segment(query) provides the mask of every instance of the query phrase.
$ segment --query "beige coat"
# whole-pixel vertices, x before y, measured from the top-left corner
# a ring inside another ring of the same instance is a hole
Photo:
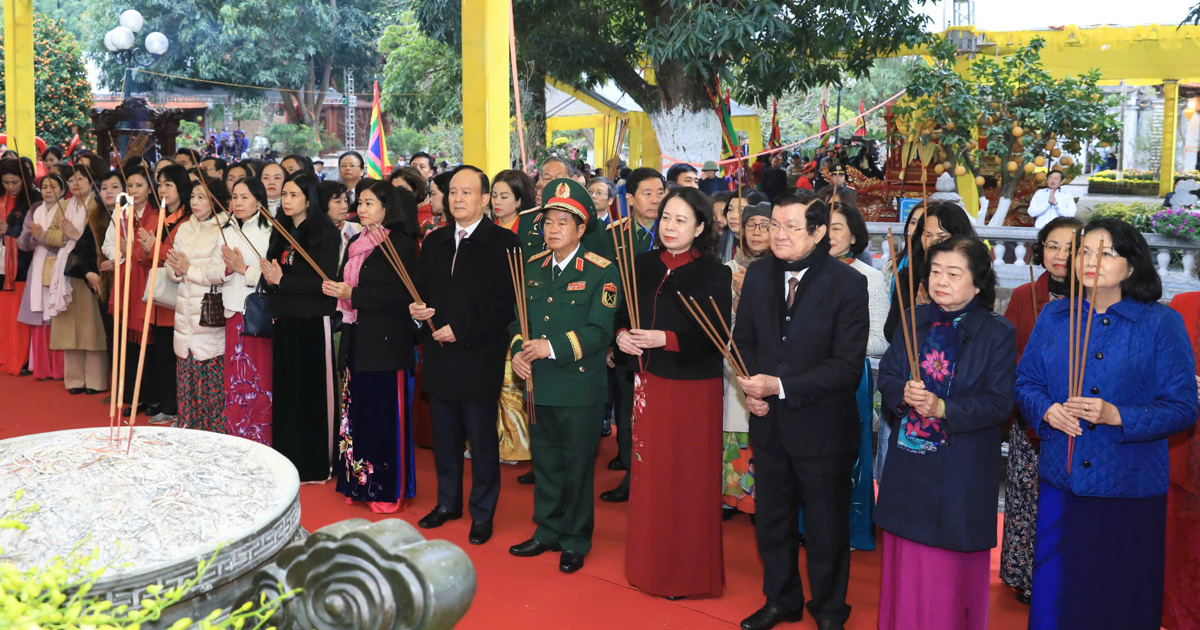
[[[174,248],[186,254],[189,264],[186,275],[179,277],[169,265],[166,266],[170,280],[179,283],[174,325],[174,350],[177,357],[186,358],[191,354],[198,362],[224,355],[224,327],[204,327],[199,324],[203,297],[214,285],[219,287],[226,281],[225,266],[220,255],[221,240],[220,227],[224,222],[224,214],[215,218],[199,221],[193,216],[179,226],[174,239]]]

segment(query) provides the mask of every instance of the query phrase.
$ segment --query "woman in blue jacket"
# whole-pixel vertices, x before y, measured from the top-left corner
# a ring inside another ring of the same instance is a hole
[[[1193,353],[1180,315],[1157,302],[1163,290],[1145,239],[1131,225],[1115,219],[1096,219],[1084,226],[1081,248],[1074,263],[1081,282],[1087,286],[1083,323],[1094,310],[1081,397],[1068,397],[1069,299],[1049,303],[1038,319],[1018,369],[1015,396],[1025,418],[1040,420],[1036,428],[1041,438],[1040,481],[1030,629],[1158,630],[1162,617],[1168,470],[1168,437],[1196,423],[1198,403]]]
[[[902,330],[897,333],[881,362],[878,387],[884,404],[897,420],[889,439],[889,451],[880,485],[874,521],[884,529],[882,571],[878,627],[882,630],[987,630],[991,553],[997,542],[996,506],[1002,469],[1001,430],[1013,408],[1012,388],[1017,361],[1014,326],[993,312],[996,281],[987,245],[967,236],[954,236],[929,248],[919,276],[932,301],[911,311],[916,317],[918,378],[912,379]]]

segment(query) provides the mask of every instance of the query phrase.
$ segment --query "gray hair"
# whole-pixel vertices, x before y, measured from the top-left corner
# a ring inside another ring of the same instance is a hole
[[[593,184],[600,183],[605,186],[610,198],[615,198],[617,195],[617,185],[609,179],[601,176],[590,178],[587,183],[587,188],[590,189]]]

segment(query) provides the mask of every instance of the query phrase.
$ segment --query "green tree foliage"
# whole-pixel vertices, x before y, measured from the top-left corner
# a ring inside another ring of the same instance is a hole
[[[311,125],[319,117],[328,88],[340,83],[345,69],[353,70],[359,89],[374,75],[378,61],[375,46],[379,22],[395,2],[372,0],[195,0],[183,3],[171,0],[140,0],[138,8],[147,23],[139,35],[158,30],[170,39],[169,51],[150,68],[154,72],[227,83],[280,89],[289,121]],[[115,58],[103,49],[104,33],[118,23],[119,14],[129,6],[121,0],[94,0],[86,15],[89,49],[102,63],[102,79],[109,87],[120,87],[122,70]],[[264,98],[264,91],[231,85],[226,88],[240,97]],[[152,75],[139,75],[139,79],[165,87],[175,82]]]
[[[1200,25],[1200,2],[1199,2],[1191,8],[1188,14],[1183,20],[1182,24],[1188,24],[1189,22],[1194,25]]]
[[[1070,154],[1078,154],[1088,142],[1104,146],[1117,140],[1118,120],[1109,111],[1115,104],[1113,97],[1106,97],[1098,85],[1100,74],[1095,70],[1076,76],[1057,78],[1045,70],[1039,54],[1046,42],[1036,37],[1026,46],[1005,57],[980,55],[968,67],[957,59],[957,50],[951,42],[940,38],[931,43],[932,64],[914,67],[905,102],[894,109],[899,131],[914,145],[936,153],[945,170],[961,165],[978,176],[985,166],[994,168],[1000,182],[1001,205],[993,221],[1000,223],[1019,183],[1028,175],[1041,181],[1047,168],[1062,170],[1069,176],[1080,171]]]
[[[707,91],[717,78],[734,88],[734,99],[767,107],[772,96],[794,90],[841,82],[843,76],[867,75],[874,58],[894,52],[920,35],[925,18],[912,9],[923,5],[926,0],[715,0],[701,3],[690,0],[660,0],[652,3],[638,0],[514,0],[518,55],[534,60],[541,72],[577,87],[592,87],[611,79],[645,109],[658,129],[657,115],[674,111],[711,112]],[[459,0],[412,0],[417,17],[426,33],[458,48],[460,43],[461,6]],[[654,72],[653,83],[641,70],[647,62]],[[719,131],[713,114],[714,141],[719,147]]]
[[[91,127],[90,110],[92,104],[91,91],[79,45],[74,35],[67,31],[59,21],[36,14],[34,18],[34,62],[37,135],[50,145],[57,144],[65,148],[78,129],[82,139]],[[0,63],[0,126],[4,126],[4,67]]]
[[[398,118],[414,129],[425,129],[439,122],[450,124],[462,124],[462,70],[461,55],[444,42],[428,37],[422,33],[411,11],[405,11],[399,16],[398,23],[387,26],[378,42],[378,50],[385,60],[381,85],[381,107],[393,117]]]

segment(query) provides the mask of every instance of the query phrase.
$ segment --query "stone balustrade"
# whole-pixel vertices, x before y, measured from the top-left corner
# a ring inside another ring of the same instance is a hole
[[[994,255],[994,266],[1001,286],[1011,288],[1028,281],[1031,247],[1037,236],[1036,228],[976,226],[977,235],[991,244]],[[1193,275],[1200,242],[1156,234],[1143,234],[1155,258],[1157,267],[1164,286],[1164,299],[1168,299],[1177,293],[1200,289],[1200,282]],[[884,222],[871,222],[866,224],[871,238],[870,252],[875,256],[874,263],[877,268],[882,268],[888,256],[888,250],[885,241],[889,229],[893,229],[894,245],[898,254],[903,248],[902,226],[896,223]],[[1040,267],[1034,273],[1040,273]]]

